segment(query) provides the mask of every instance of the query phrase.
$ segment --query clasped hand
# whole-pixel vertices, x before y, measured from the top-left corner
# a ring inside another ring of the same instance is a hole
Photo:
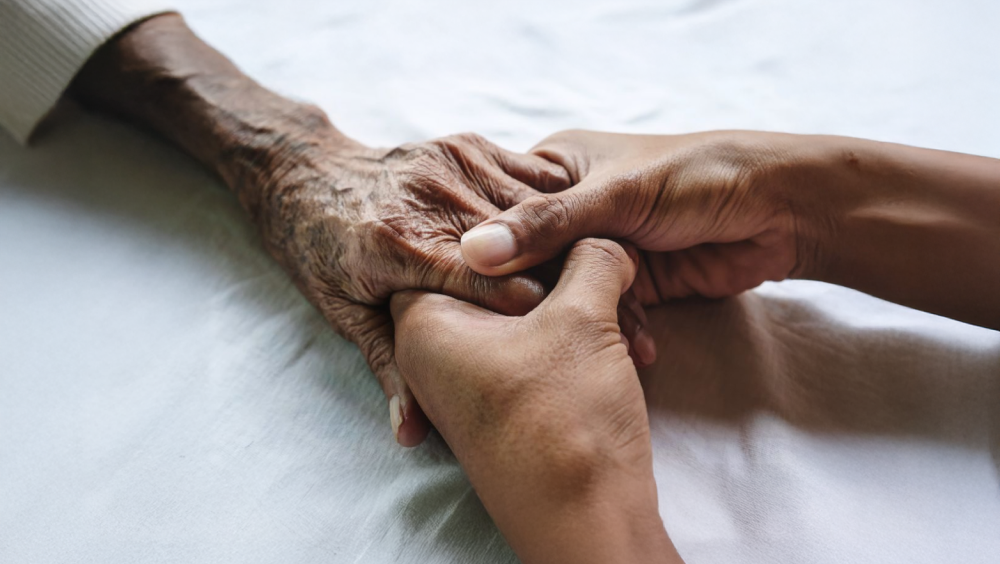
[[[500,148],[474,134],[464,134],[383,151],[366,147],[341,135],[318,110],[302,106],[298,121],[310,124],[309,133],[282,150],[267,148],[262,155],[245,155],[244,160],[263,164],[255,168],[240,167],[240,176],[229,180],[231,185],[244,187],[237,192],[261,229],[266,247],[290,274],[304,295],[320,310],[338,332],[359,346],[389,399],[390,418],[399,443],[409,447],[421,442],[430,427],[395,363],[393,323],[386,304],[393,293],[413,288],[440,293],[504,314],[521,316],[536,307],[546,295],[546,285],[531,272],[494,276],[480,275],[467,266],[461,254],[460,237],[474,226],[539,193],[562,191],[570,186],[566,169],[538,156],[514,153]],[[626,296],[619,307],[623,333],[637,344],[638,362],[650,362],[654,353],[651,338],[640,334],[646,319],[636,299]]]

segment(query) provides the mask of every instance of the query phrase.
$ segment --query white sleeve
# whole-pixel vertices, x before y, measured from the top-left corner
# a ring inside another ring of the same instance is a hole
[[[99,46],[128,25],[152,15],[172,11],[166,1],[154,0],[0,0],[0,126],[8,131],[21,143],[25,143],[38,122],[52,109],[74,76]]]

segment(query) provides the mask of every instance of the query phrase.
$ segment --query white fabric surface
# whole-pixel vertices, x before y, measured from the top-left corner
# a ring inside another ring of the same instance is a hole
[[[68,108],[30,150],[0,132],[0,562],[515,562],[440,439],[413,451],[394,447],[381,394],[354,348],[335,337],[260,247],[232,197],[189,159],[139,131]],[[195,29],[269,86],[321,104],[345,131],[372,144],[388,145],[471,129],[513,149],[525,149],[552,130],[575,127],[641,132],[675,132],[724,127],[846,134],[1000,156],[1000,3],[935,1],[671,0],[656,2],[380,2],[185,0],[176,2]],[[662,516],[682,555],[691,563],[1000,563],[1000,335],[817,283],[773,283],[733,301],[675,304],[653,315],[666,336],[659,365],[646,373]]]
[[[38,123],[55,105],[77,71],[99,46],[124,27],[145,17],[170,10],[169,5],[156,0],[0,0],[0,125],[22,142],[26,141]]]

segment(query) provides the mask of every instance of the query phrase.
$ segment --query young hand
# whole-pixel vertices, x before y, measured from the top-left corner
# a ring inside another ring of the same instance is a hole
[[[620,246],[607,240],[587,239],[572,246],[557,286],[542,304],[524,317],[508,317],[447,296],[414,291],[396,293],[390,302],[396,330],[396,360],[417,401],[453,450],[497,525],[524,562],[669,562],[678,559],[659,518],[646,407],[636,371],[617,322],[618,299],[633,281],[634,264]]]
[[[577,131],[554,134],[531,151],[566,168],[575,185],[568,190],[532,197],[463,235],[463,253],[469,266],[478,272],[494,276],[517,272],[553,257],[574,241],[588,235],[626,239],[644,251],[635,287],[636,296],[645,304],[655,304],[667,299],[692,295],[715,297],[731,295],[753,287],[766,280],[782,280],[795,272],[802,248],[795,212],[765,174],[780,155],[779,136],[741,132],[717,132],[675,136],[629,135]]]
[[[853,138],[736,131],[669,136],[621,135],[574,131],[552,135],[532,152],[565,167],[576,186],[564,191],[532,197],[464,234],[462,245],[464,259],[475,271],[490,275],[510,274],[546,260],[578,238],[593,236],[622,238],[644,250],[634,292],[646,304],[689,295],[720,297],[738,293],[771,279],[806,278],[842,285],[908,306],[987,327],[1000,327],[1000,160]]]

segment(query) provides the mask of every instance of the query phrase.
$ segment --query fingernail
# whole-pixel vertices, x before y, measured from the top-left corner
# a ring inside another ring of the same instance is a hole
[[[467,262],[485,266],[499,266],[513,259],[516,254],[516,243],[512,232],[507,226],[498,223],[476,226],[463,235],[461,241],[463,255]]]
[[[644,329],[640,329],[634,338],[634,344],[635,352],[640,361],[645,365],[652,364],[656,358],[656,346],[655,342],[649,333]]]
[[[389,402],[390,420],[395,438],[398,442],[399,429],[403,421],[403,414],[400,399],[398,395],[393,395]]]

